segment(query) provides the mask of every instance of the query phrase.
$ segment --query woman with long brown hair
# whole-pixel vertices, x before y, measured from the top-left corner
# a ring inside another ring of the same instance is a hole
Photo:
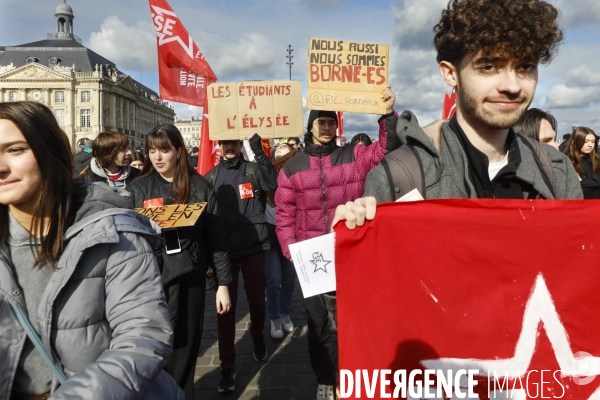
[[[115,193],[105,185],[73,182],[73,159],[68,139],[47,107],[37,102],[0,102],[0,339],[0,398],[16,400],[49,398],[60,399],[140,399],[163,369],[171,350],[172,331],[157,264],[150,242],[157,241],[158,235],[149,222],[131,209],[129,200]]]
[[[567,154],[573,165],[579,177],[584,195],[584,199],[596,199],[600,198],[600,157],[597,153],[597,137],[592,129],[585,127],[574,127],[567,150]]]
[[[216,298],[217,313],[223,314],[229,312],[230,300],[227,285],[232,281],[230,264],[224,227],[216,212],[216,200],[211,185],[190,166],[181,134],[175,126],[166,124],[157,127],[148,134],[145,145],[146,157],[143,168],[144,173],[129,186],[135,208],[175,204],[208,203],[195,226],[163,231],[163,247],[157,255],[162,273],[163,283],[174,331],[173,351],[166,368],[184,390],[188,400],[193,399],[193,385],[195,366],[201,341],[206,284],[206,273],[209,266],[214,266],[218,283]]]

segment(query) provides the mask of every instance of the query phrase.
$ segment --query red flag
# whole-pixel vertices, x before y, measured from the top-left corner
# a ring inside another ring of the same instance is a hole
[[[273,158],[272,157],[270,143],[269,139],[262,139],[262,146],[264,151],[269,159]]]
[[[344,127],[343,112],[337,112],[338,120],[337,138],[336,139],[338,146],[342,146],[342,138],[344,131]]]
[[[204,105],[206,94],[206,84],[218,80],[195,43],[166,0],[149,0],[150,8],[157,37],[159,76],[159,90],[161,98],[178,102],[199,106]]]
[[[444,101],[442,115],[442,119],[450,119],[454,116],[456,109],[456,93],[454,88],[453,87],[451,94],[446,93],[444,97]]]
[[[401,384],[403,370],[407,392],[411,373],[417,378],[412,388],[424,384],[425,371],[440,370],[446,375],[473,370],[474,385],[469,385],[466,376],[450,383],[455,395],[442,398],[461,398],[468,385],[483,399],[563,398],[573,400],[596,399],[600,394],[600,318],[598,311],[600,293],[598,289],[600,246],[596,241],[600,217],[596,201],[456,200],[435,200],[409,203],[389,203],[378,206],[376,219],[351,232],[343,224],[336,227],[336,261],[339,361],[342,398],[382,398],[380,387],[384,375],[385,394],[395,391],[394,376],[397,372]],[[432,390],[435,394],[439,377],[435,375]],[[361,392],[360,397],[356,392],[357,377]],[[555,242],[560,232],[560,246]],[[357,376],[356,370],[367,370]]]
[[[211,141],[209,138],[209,127],[207,98],[206,99],[203,110],[202,124],[198,160],[198,165],[197,169],[198,173],[204,176],[209,171],[218,164],[221,156],[221,151],[217,141]]]
[[[199,150],[198,172],[203,176],[217,164],[220,156],[218,142],[209,140],[209,127],[207,115],[208,109],[206,92],[208,83],[217,81],[217,78],[197,46],[166,0],[149,0],[150,8],[157,37],[159,76],[159,90],[161,98],[174,101],[203,107],[202,127]]]

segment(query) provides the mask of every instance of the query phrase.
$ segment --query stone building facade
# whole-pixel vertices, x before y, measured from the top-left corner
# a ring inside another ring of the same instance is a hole
[[[64,2],[56,8],[57,33],[48,35],[47,39],[22,45],[0,47],[0,102],[29,100],[41,102],[51,109],[74,148],[80,138],[94,139],[99,132],[116,131],[124,133],[129,139],[131,148],[143,147],[146,134],[157,125],[174,122],[175,113],[173,107],[159,98],[157,93],[120,71],[114,63],[82,45],[81,40],[73,34],[73,13],[71,7]]]
[[[201,119],[197,119],[193,118],[190,120],[176,120],[174,124],[179,130],[183,137],[185,144],[186,148],[190,149],[194,147],[199,147],[199,143],[201,130]]]

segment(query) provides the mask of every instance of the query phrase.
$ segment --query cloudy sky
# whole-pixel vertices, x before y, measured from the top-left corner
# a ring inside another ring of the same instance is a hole
[[[188,30],[221,81],[232,81],[250,79],[289,79],[286,61],[289,28],[294,58],[292,78],[306,83],[308,39],[312,37],[390,44],[390,82],[397,95],[396,110],[412,109],[423,124],[440,117],[444,93],[448,90],[440,75],[431,43],[434,27],[447,0],[248,0],[169,0],[170,5]],[[532,105],[551,111],[559,122],[559,135],[570,132],[570,126],[577,125],[589,126],[600,133],[600,6],[599,0],[550,0],[559,8],[566,38],[558,56],[550,66],[541,67],[538,88]],[[75,13],[74,29],[85,45],[117,64],[122,71],[158,91],[155,35],[147,1],[139,0],[68,0]],[[60,0],[0,0],[0,45],[16,45],[43,39],[56,30],[54,11]],[[347,136],[363,131],[375,136],[377,131],[375,115],[345,114]],[[174,103],[178,117],[201,116],[201,109]]]

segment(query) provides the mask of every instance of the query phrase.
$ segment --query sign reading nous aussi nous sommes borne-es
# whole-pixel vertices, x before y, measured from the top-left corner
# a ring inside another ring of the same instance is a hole
[[[388,82],[389,46],[382,44],[371,44],[338,40],[309,38],[309,50],[307,108],[314,110],[326,110],[376,114],[385,114],[386,104],[380,99],[383,91]]]

